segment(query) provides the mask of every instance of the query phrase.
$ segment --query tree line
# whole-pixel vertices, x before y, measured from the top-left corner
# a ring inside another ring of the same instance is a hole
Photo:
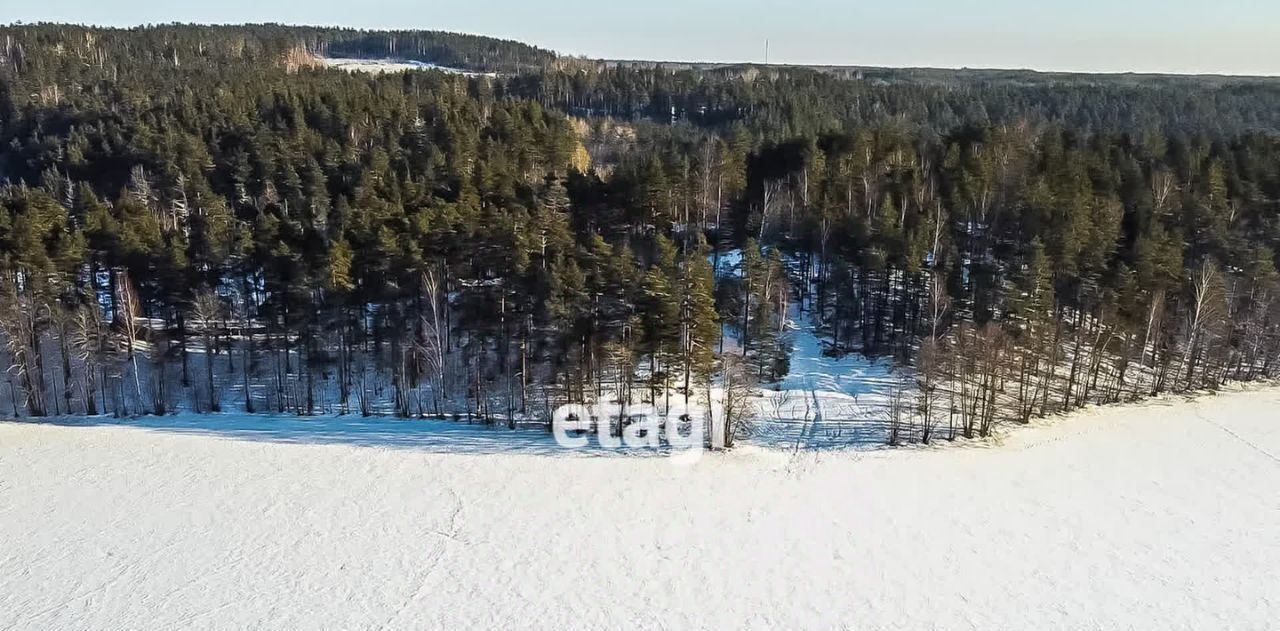
[[[670,407],[672,398],[704,400],[717,384],[775,383],[789,372],[791,326],[798,317],[813,321],[829,354],[861,353],[894,361],[911,380],[886,417],[892,442],[987,435],[995,422],[1273,375],[1279,342],[1275,304],[1280,162],[1271,83],[1244,82],[1230,89],[1068,83],[1022,87],[994,82],[956,91],[919,81],[879,84],[801,69],[752,72],[625,68],[544,56],[540,67],[493,79],[420,72],[368,77],[292,63],[297,47],[313,47],[316,29],[175,26],[122,31],[42,25],[0,28],[0,337],[5,341],[7,409],[16,415],[166,413],[179,409],[454,416],[509,424],[546,418],[561,403],[614,400]],[[430,34],[365,35],[391,46],[430,49]],[[465,57],[492,43],[439,40]]]

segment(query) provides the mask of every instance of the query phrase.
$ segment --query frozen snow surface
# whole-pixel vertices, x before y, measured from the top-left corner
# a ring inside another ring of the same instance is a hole
[[[679,466],[662,457],[595,457],[563,453],[542,433],[422,421],[187,416],[58,424],[0,423],[0,629],[601,629],[788,628],[921,629],[1275,629],[1280,616],[1280,389],[1088,411],[1003,435],[996,441],[883,451],[746,448]]]

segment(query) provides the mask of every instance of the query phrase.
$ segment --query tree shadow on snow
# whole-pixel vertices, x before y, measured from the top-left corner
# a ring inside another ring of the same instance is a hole
[[[111,416],[30,418],[12,420],[8,422],[75,427],[127,427],[159,432],[281,444],[338,445],[411,450],[447,454],[516,454],[573,457],[656,457],[670,454],[669,448],[626,447],[614,449],[602,447],[592,437],[587,448],[573,449],[560,446],[550,433],[539,427],[520,427],[510,429],[505,425],[434,419],[406,419],[389,417],[333,416],[301,416],[254,414],[181,414],[116,418]]]

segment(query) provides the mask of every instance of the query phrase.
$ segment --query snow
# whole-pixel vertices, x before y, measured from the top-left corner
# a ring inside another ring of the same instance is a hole
[[[714,272],[717,278],[742,278],[742,272],[741,266],[743,257],[741,249],[734,248],[718,254],[714,253],[707,256],[708,262],[715,266]]]
[[[995,441],[873,452],[747,448],[681,465],[656,457],[567,457],[542,434],[418,420],[183,416],[58,424],[0,423],[0,629],[502,628],[1215,629],[1271,629],[1280,615],[1275,569],[1280,562],[1280,425],[1275,422],[1280,390],[1257,390],[1192,401],[1170,398],[1133,407],[1101,408],[1002,435]]]
[[[494,77],[496,73],[480,73],[414,60],[391,59],[334,58],[322,57],[317,59],[327,67],[340,69],[352,72],[363,72],[377,74],[419,70],[434,70],[452,74],[458,74],[473,77],[485,76]]]
[[[890,388],[902,382],[902,375],[894,375],[889,361],[869,359],[857,353],[848,353],[838,357],[829,356],[814,321],[811,305],[792,304],[788,309],[787,334],[792,341],[788,374],[781,382],[757,389],[756,411],[758,419],[749,442],[766,447],[849,449],[880,448],[888,442],[887,415]],[[706,255],[719,279],[742,278],[743,250],[735,248]],[[741,353],[740,332],[727,322],[721,326],[725,353]],[[800,267],[793,257],[783,257],[794,273]]]
[[[793,305],[788,330],[793,343],[790,357],[790,371],[781,383],[760,390],[761,400],[756,406],[760,418],[752,441],[763,446],[801,448],[863,448],[884,446],[888,440],[885,419],[888,413],[889,390],[902,380],[893,375],[888,360],[873,360],[854,352],[835,358],[826,354],[823,342],[815,330],[812,316]]]
[[[814,330],[811,317],[806,312],[793,319],[793,348],[790,358],[790,371],[783,382],[783,387],[790,389],[819,389],[852,394],[879,392],[893,380],[889,376],[890,363],[886,360],[875,361],[857,353],[850,353],[838,358],[826,355],[827,348]]]

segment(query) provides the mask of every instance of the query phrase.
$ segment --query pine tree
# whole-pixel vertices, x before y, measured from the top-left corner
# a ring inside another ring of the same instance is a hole
[[[715,306],[712,269],[706,258],[706,245],[701,243],[685,258],[681,268],[681,307],[682,355],[685,401],[687,406],[695,385],[706,383],[714,369],[714,350],[719,342],[721,331]]]

